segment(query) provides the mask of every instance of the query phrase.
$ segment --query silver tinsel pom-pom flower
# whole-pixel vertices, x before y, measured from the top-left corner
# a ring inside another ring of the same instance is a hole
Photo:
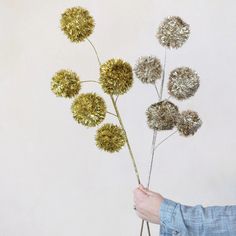
[[[137,62],[134,68],[134,71],[137,78],[141,80],[141,82],[146,83],[153,83],[157,80],[161,78],[162,71],[162,67],[159,59],[153,56],[147,56],[143,57],[140,57]]]
[[[176,125],[177,119],[179,115],[178,107],[171,102],[167,101],[169,100],[165,100],[160,102],[152,104],[146,111],[147,121],[148,126],[152,129],[159,130],[170,130]]]
[[[175,49],[179,48],[186,42],[189,37],[190,33],[190,26],[186,23],[179,17],[175,16],[170,16],[163,21],[159,27],[156,37],[157,37],[161,45],[168,48],[175,48]]]
[[[198,74],[193,70],[187,67],[181,67],[174,70],[170,73],[170,75],[168,83],[168,90],[169,94],[179,100],[183,100],[188,98],[194,95],[199,87],[200,83]]]
[[[183,111],[179,116],[177,120],[177,125],[176,125],[178,130],[181,135],[186,136],[186,137],[190,135],[194,135],[199,128],[201,127],[202,123],[202,121],[199,116],[197,112],[189,110],[185,110],[187,111]]]

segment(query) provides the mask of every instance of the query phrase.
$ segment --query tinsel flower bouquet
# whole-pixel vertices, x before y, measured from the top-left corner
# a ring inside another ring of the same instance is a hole
[[[144,84],[149,84],[156,92],[157,96],[152,104],[145,110],[148,127],[153,130],[153,139],[150,145],[152,149],[147,187],[149,187],[153,165],[153,161],[156,149],[164,142],[173,135],[178,133],[182,136],[187,137],[195,134],[197,130],[201,127],[202,122],[197,112],[192,110],[180,111],[177,105],[170,101],[172,98],[180,102],[193,96],[199,88],[199,76],[196,71],[186,66],[176,68],[172,70],[168,76],[167,86],[169,97],[163,99],[163,90],[165,86],[166,51],[169,49],[178,49],[188,40],[190,33],[190,26],[179,17],[174,16],[168,17],[160,24],[156,34],[157,39],[164,48],[165,52],[165,56],[162,63],[156,56],[151,55],[145,56],[141,56],[133,67],[126,61],[120,58],[112,58],[102,63],[94,45],[88,37],[93,33],[95,22],[88,10],[81,7],[73,7],[65,10],[62,14],[60,21],[61,29],[72,43],[78,43],[87,41],[91,46],[94,51],[98,61],[100,70],[99,80],[81,80],[78,74],[68,69],[62,69],[56,72],[52,78],[51,83],[51,90],[57,96],[73,99],[71,106],[72,115],[74,119],[79,124],[91,128],[97,127],[94,136],[94,141],[97,147],[102,150],[110,153],[119,152],[126,144],[138,184],[140,184],[141,180],[136,162],[123,121],[122,116],[119,111],[118,98],[128,92],[133,84],[134,76]],[[86,93],[81,92],[84,84],[91,82],[101,87],[104,94],[100,95],[94,92]],[[169,130],[174,130],[171,134],[156,144],[157,133]],[[117,118],[117,123],[105,123],[106,115],[111,115]],[[103,96],[108,96],[111,101],[113,112],[107,107]],[[140,227],[140,235],[143,234],[144,221],[142,220]],[[151,235],[150,227],[148,222],[146,222],[148,235]]]

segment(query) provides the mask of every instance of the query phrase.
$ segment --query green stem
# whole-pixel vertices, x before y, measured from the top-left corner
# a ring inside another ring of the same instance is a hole
[[[100,84],[98,83],[100,82],[93,80],[83,80],[85,81],[80,81],[80,83],[92,82]]]
[[[132,151],[128,138],[127,134],[122,121],[118,108],[116,104],[118,97],[118,95],[115,101],[112,95],[110,95],[114,109],[115,109],[116,115],[123,130],[125,134],[126,142],[130,155],[134,169],[135,173],[135,174],[139,185],[141,182],[139,174],[136,163],[135,158]],[[95,47],[91,41],[87,38],[87,40],[90,44],[94,50],[95,54],[96,54],[99,65],[101,66],[101,61],[99,57],[98,53]],[[146,221],[148,231],[148,235],[151,236],[150,228],[149,227],[149,223],[150,222]],[[143,226],[144,220],[142,220],[141,230],[140,235],[142,235],[143,230]]]
[[[115,100],[115,103],[117,103],[117,101],[119,97],[119,96],[118,94]]]
[[[129,151],[132,162],[134,169],[137,179],[139,185],[141,183],[139,174],[136,163],[131,147],[129,141],[127,134],[127,133],[123,124],[118,108],[114,99],[112,95],[110,95],[110,97],[112,101],[112,103],[114,107],[115,111],[119,121],[120,125],[124,132],[127,146]]]
[[[97,51],[95,46],[93,44],[89,39],[88,37],[87,40],[89,43],[93,48],[97,58],[99,65],[101,65],[101,62]]]

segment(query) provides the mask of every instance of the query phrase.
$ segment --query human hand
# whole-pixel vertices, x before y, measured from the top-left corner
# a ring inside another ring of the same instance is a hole
[[[158,193],[149,190],[142,185],[140,184],[138,188],[134,189],[133,193],[134,195],[134,203],[136,208],[136,212],[138,216],[142,219],[150,222],[156,224],[160,224],[160,207],[161,203],[164,199],[163,196]]]

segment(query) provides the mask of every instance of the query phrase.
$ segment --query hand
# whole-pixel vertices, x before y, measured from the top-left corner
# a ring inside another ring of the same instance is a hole
[[[149,190],[142,185],[140,184],[138,188],[134,189],[133,194],[134,192],[134,203],[136,208],[136,212],[138,216],[142,219],[150,222],[156,224],[160,224],[160,208],[161,202],[165,199],[159,193],[153,192]]]

